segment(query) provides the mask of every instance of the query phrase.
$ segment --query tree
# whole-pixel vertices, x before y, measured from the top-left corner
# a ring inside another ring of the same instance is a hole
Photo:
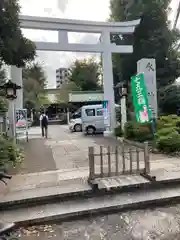
[[[75,83],[78,88],[83,91],[93,91],[101,89],[100,82],[100,75],[101,75],[100,71],[100,67],[98,63],[92,58],[90,59],[76,60],[73,64],[70,69],[71,73],[69,79],[70,81]]]
[[[180,110],[180,86],[178,85],[172,84],[174,85],[170,85],[161,90],[160,91],[159,96],[161,100],[160,103],[160,108],[163,114],[176,114],[178,110],[179,108]]]
[[[76,91],[80,90],[80,88],[76,86],[75,82],[64,82],[61,86],[61,87],[56,95],[56,98],[57,102],[62,103],[67,103],[69,100],[69,93],[72,91]]]
[[[0,3],[0,66],[4,63],[8,65],[15,65],[18,67],[26,66],[24,65],[29,61],[30,61],[34,60],[35,54],[35,44],[23,36],[22,31],[21,33],[19,18],[20,8],[18,2],[18,0],[8,1],[10,0],[1,0]]]
[[[136,29],[133,37],[129,36],[121,36],[113,35],[111,36],[112,42],[115,42],[117,44],[126,44],[133,43],[134,50],[133,54],[129,55],[123,55],[115,54],[113,57],[114,74],[116,79],[119,81],[127,80],[126,81],[130,82],[130,77],[136,73],[137,69],[137,61],[143,58],[156,58],[157,76],[157,88],[158,92],[163,86],[163,88],[170,84],[173,84],[180,75],[180,60],[177,52],[174,47],[177,43],[180,37],[180,33],[177,29],[171,30],[169,24],[167,17],[168,17],[170,0],[154,0],[150,1],[142,0],[134,1],[136,0],[127,1],[111,0],[111,14],[110,19],[113,21],[130,21],[136,19],[141,18],[141,23]]]
[[[43,98],[46,103],[47,101],[47,97],[45,93],[44,89],[46,86],[46,78],[45,73],[42,66],[38,63],[34,63],[30,64],[23,69],[23,80],[24,100],[24,107],[30,109],[34,108],[36,109],[38,108],[43,104]]]

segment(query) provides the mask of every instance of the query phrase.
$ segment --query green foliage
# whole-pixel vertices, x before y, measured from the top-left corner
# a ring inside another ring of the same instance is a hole
[[[23,80],[24,100],[24,107],[28,109],[39,109],[41,105],[46,104],[48,103],[48,99],[46,93],[45,95],[44,89],[46,85],[46,76],[42,65],[38,63],[32,63],[24,68],[23,71]]]
[[[0,97],[0,113],[3,112],[7,112],[8,110],[8,101],[6,100],[7,99],[1,96]]]
[[[61,86],[61,88],[57,91],[60,91],[56,94],[56,98],[57,102],[62,103],[67,103],[69,100],[69,93],[73,91],[79,91],[80,89],[80,87],[77,87],[76,83],[74,82],[68,81],[70,82],[64,82]]]
[[[8,109],[8,102],[4,96],[5,96],[5,91],[2,89],[0,89],[0,112],[6,112]],[[0,86],[4,84],[6,79],[5,73],[4,69],[0,68]]]
[[[178,124],[180,123],[180,118],[176,115],[169,115],[165,116],[162,116],[158,119],[156,124],[157,126],[157,131],[161,130],[159,129],[170,128],[179,128]]]
[[[6,169],[9,167],[15,166],[19,160],[21,153],[13,141],[13,140],[6,136],[0,135],[0,169]]]
[[[134,134],[134,128],[135,122],[133,121],[129,121],[125,123],[124,130],[124,134],[125,138],[129,139],[133,139],[135,137]]]
[[[152,140],[153,138],[152,130],[151,128],[151,124],[147,123],[138,123],[134,121],[130,121],[125,124],[124,136],[129,139],[133,139],[133,140],[142,142]]]
[[[116,137],[122,137],[123,136],[123,132],[122,131],[121,126],[118,126],[114,129],[114,133]]]
[[[176,114],[178,109],[179,109],[180,105],[180,86],[178,85],[170,85],[166,87],[159,90],[159,107],[160,107],[163,114]]]
[[[180,148],[180,134],[176,131],[172,131],[172,132],[166,135],[159,136],[156,141],[157,148],[161,151],[169,153],[174,152],[179,152]]]
[[[35,55],[35,44],[23,36],[22,31],[21,33],[19,18],[20,8],[18,2],[18,0],[9,1],[5,0],[1,0],[0,5],[0,66],[3,62],[9,65],[16,65],[17,67],[21,67],[25,65],[28,61],[32,61],[34,59]]]
[[[155,135],[157,139],[161,137],[162,136],[166,136],[172,133],[176,133],[177,132],[175,127],[164,127],[166,128],[161,128],[161,129],[157,131]]]
[[[100,82],[100,77],[101,73],[100,66],[92,57],[91,59],[77,60],[75,61],[71,67],[71,73],[69,79],[70,81],[75,83],[78,88],[83,91],[93,91],[101,89]]]
[[[124,135],[127,139],[129,139],[141,142],[148,141],[153,141],[156,147],[161,151],[169,153],[172,152],[176,152],[180,151],[180,118],[176,115],[169,115],[167,116],[163,116],[158,119],[156,123],[156,132],[155,137],[153,136],[151,127],[151,123],[145,123],[141,124],[134,121],[130,121],[125,124],[125,128]]]
[[[179,41],[180,37],[180,33],[177,29],[171,30],[168,20],[169,7],[171,0],[157,0],[149,1],[145,0],[137,1],[134,0],[128,1],[110,0],[110,4],[111,14],[110,19],[113,21],[129,21],[141,18],[141,24],[137,28],[133,36],[124,35],[120,36],[113,34],[110,39],[118,45],[127,44],[133,44],[134,51],[133,54],[127,55],[114,54],[113,56],[114,78],[116,82],[125,81],[130,82],[130,77],[137,72],[137,61],[143,58],[156,58],[157,76],[157,90],[162,92],[165,86],[173,83],[180,75],[180,62],[179,55],[175,48]],[[166,102],[160,102],[163,99],[159,98],[160,106],[165,110]],[[170,111],[170,106],[168,108]]]
[[[170,115],[166,116],[163,116],[158,119],[157,123],[156,142],[157,147],[160,151],[167,152],[175,152],[180,151],[180,118],[176,115]]]

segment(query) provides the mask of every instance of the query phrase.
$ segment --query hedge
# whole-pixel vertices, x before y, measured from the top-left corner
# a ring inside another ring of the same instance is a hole
[[[12,139],[4,135],[0,135],[0,170],[4,170],[6,171],[10,168],[14,166],[20,161],[22,160],[23,156],[20,150],[17,146]]]
[[[119,126],[116,127],[114,131],[114,135],[117,137],[122,137],[123,135],[122,129],[120,124]]]
[[[130,121],[125,124],[124,135],[125,138],[136,141],[142,142],[146,141],[150,141],[154,143],[157,148],[161,151],[166,152],[179,152],[180,150],[180,118],[176,115],[169,115],[167,116],[163,116],[159,118],[156,122],[156,132],[155,136],[153,136],[152,127],[151,123],[138,123],[134,121]]]
[[[147,123],[140,124],[134,121],[130,121],[125,124],[124,135],[124,137],[128,139],[132,139],[133,140],[142,142],[146,141],[150,140],[149,141],[153,140],[153,137],[151,124]]]

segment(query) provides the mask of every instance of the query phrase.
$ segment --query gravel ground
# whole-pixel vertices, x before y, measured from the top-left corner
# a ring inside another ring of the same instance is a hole
[[[50,225],[33,226],[31,227],[18,229],[13,235],[18,237],[16,239],[23,240],[46,240],[50,239],[57,240],[180,240],[180,205],[176,205],[174,206],[168,206],[164,208],[151,209],[147,210],[140,210],[129,212],[116,214],[112,214],[104,216],[96,217],[87,217],[82,220],[80,220],[69,222],[58,223]]]

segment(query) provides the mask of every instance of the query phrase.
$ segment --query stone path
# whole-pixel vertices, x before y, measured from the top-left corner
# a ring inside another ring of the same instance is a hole
[[[9,182],[7,187],[0,183],[0,194],[2,194],[13,191],[19,191],[25,189],[34,189],[43,186],[56,186],[59,181],[66,180],[77,179],[75,178],[87,179],[89,174],[88,161],[88,147],[93,145],[98,152],[100,144],[107,148],[108,145],[115,146],[120,143],[111,138],[105,138],[102,136],[85,136],[81,133],[70,133],[67,126],[53,125],[55,126],[49,126],[49,136],[47,140],[43,139],[40,134],[40,128],[31,128],[29,135],[30,141],[27,145],[29,145],[29,149],[26,153],[26,159],[22,166],[18,170],[18,174],[13,176],[13,180]],[[156,175],[158,180],[173,178],[180,178],[180,163],[179,158],[168,158],[167,156],[150,154],[152,176]]]
[[[25,155],[24,160],[21,165],[16,167],[10,174],[26,174],[31,173],[48,171],[52,170],[56,170],[56,165],[54,160],[53,157],[52,149],[48,146],[45,145],[45,139],[39,138],[35,139],[29,139],[29,142],[25,144],[22,145],[23,149],[24,149]]]

